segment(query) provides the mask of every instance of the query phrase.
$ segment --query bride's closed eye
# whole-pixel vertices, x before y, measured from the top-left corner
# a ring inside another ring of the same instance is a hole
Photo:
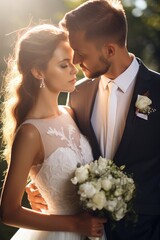
[[[70,65],[68,64],[63,64],[59,66],[62,68],[66,68]]]

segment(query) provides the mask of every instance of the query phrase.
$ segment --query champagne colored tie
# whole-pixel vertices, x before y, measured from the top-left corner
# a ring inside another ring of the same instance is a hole
[[[107,130],[106,149],[105,156],[110,159],[113,159],[113,153],[114,149],[113,148],[114,144],[113,141],[115,126],[116,119],[117,103],[117,97],[116,93],[118,86],[112,81],[111,80],[108,84],[109,94],[108,101],[108,105],[107,122]]]

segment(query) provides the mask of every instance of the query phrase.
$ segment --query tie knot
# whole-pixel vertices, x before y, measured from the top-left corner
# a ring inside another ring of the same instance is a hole
[[[116,91],[118,87],[114,82],[115,81],[110,81],[108,84],[109,91],[111,92],[115,92]]]

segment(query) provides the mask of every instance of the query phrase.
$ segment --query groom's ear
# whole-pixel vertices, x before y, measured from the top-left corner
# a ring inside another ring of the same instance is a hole
[[[103,46],[102,50],[104,55],[106,58],[113,57],[115,54],[115,45],[110,43],[105,43]]]

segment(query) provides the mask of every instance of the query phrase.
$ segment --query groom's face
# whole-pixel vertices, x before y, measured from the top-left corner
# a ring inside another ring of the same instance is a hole
[[[73,50],[74,50],[73,63],[75,64],[79,64],[85,76],[89,78],[94,78],[104,74],[108,72],[109,69],[111,64],[109,60],[107,59],[106,58],[103,53],[102,48],[96,46],[95,42],[85,40],[84,32],[82,32],[78,31],[80,32],[69,33],[69,38],[70,44]]]

